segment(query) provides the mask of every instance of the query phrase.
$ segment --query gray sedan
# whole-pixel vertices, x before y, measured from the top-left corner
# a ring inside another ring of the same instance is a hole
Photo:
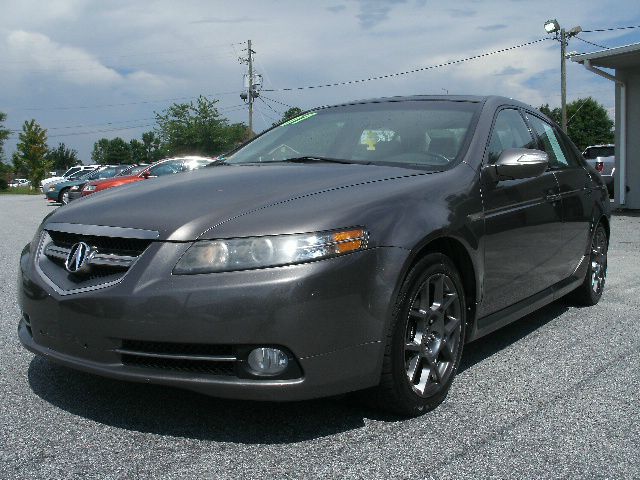
[[[366,389],[365,400],[403,415],[418,415],[442,403],[455,377],[465,345],[564,295],[585,306],[599,301],[606,279],[610,202],[601,177],[588,168],[578,150],[553,122],[526,104],[502,97],[414,97],[363,101],[312,110],[267,131],[210,168],[122,187],[62,207],[46,218],[21,256],[19,337],[25,347],[56,362],[93,373],[119,379],[176,386],[223,397],[266,400],[298,400]]]

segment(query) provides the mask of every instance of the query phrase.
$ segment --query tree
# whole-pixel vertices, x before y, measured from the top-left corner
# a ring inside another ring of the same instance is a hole
[[[5,190],[8,188],[8,184],[11,177],[12,172],[12,168],[8,165],[0,161],[0,190]]]
[[[129,143],[129,149],[131,157],[131,162],[135,164],[143,163],[147,162],[147,151],[144,143],[136,139],[132,139]]]
[[[3,124],[7,117],[6,113],[0,111],[0,162],[4,161],[4,143],[10,135],[10,130],[4,128]]]
[[[297,107],[292,107],[287,110],[284,113],[281,119],[278,121],[272,124],[274,126],[278,125],[283,122],[290,119],[300,115],[303,111],[301,108]]]
[[[15,171],[22,173],[30,180],[32,186],[38,186],[52,168],[50,162],[47,158],[48,148],[47,143],[47,131],[40,126],[34,119],[24,122],[17,146],[17,150],[13,155],[13,162]]]
[[[581,151],[590,145],[613,143],[614,139],[613,127],[614,123],[610,118],[606,109],[599,103],[591,97],[576,100],[567,104],[568,135],[571,139]],[[558,123],[561,123],[561,109],[558,107],[551,109],[548,104],[540,106],[540,111]]]
[[[142,133],[142,141],[144,145],[146,154],[146,162],[153,162],[159,160],[164,157],[161,145],[161,141],[153,131]]]
[[[51,163],[53,169],[57,171],[64,171],[75,165],[83,163],[79,160],[77,151],[74,149],[67,148],[64,143],[59,143],[58,147],[54,149],[50,149],[47,154],[47,157]]]
[[[130,147],[124,139],[117,137],[111,140],[109,139],[103,138],[95,142],[93,150],[91,155],[92,159],[95,163],[104,165],[109,164],[128,164],[132,163],[132,159]]]
[[[157,133],[167,154],[172,155],[190,153],[194,154],[215,155],[228,151],[246,139],[249,133],[245,124],[238,124],[230,125],[226,118],[221,117],[215,106],[218,100],[210,100],[201,95],[195,103],[175,103],[169,107],[162,113],[155,113],[158,125]]]

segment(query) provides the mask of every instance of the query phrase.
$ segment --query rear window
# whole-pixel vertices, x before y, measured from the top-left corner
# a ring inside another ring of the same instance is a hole
[[[607,157],[614,156],[614,150],[615,150],[613,146],[595,146],[591,147],[588,147],[585,151],[583,155],[586,159],[595,159],[598,157]]]

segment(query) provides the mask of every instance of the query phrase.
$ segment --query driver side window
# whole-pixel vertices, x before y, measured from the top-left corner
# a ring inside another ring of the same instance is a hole
[[[535,142],[520,113],[514,109],[503,109],[498,114],[495,121],[489,145],[488,156],[488,163],[491,164],[495,163],[505,149],[514,148],[520,148],[531,149],[535,148]]]

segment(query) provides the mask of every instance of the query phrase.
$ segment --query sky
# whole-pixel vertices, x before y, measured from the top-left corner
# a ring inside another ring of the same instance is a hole
[[[460,63],[377,80],[323,88],[280,90],[357,80],[418,69],[487,53],[548,37],[542,25],[553,17],[567,30],[579,24],[584,30],[640,25],[640,2],[634,0],[531,1],[527,0],[261,0],[230,1],[210,0],[153,1],[85,0],[0,0],[0,110],[8,115],[4,127],[19,131],[24,121],[34,119],[47,129],[50,148],[61,142],[77,150],[82,161],[89,164],[94,142],[101,138],[140,138],[142,133],[153,129],[156,114],[175,102],[189,102],[201,94],[218,100],[219,111],[232,122],[248,121],[248,108],[240,98],[246,66],[237,60],[246,54],[246,41],[251,38],[257,72],[263,76],[262,97],[255,102],[254,129],[258,132],[270,126],[290,106],[308,108],[366,98],[418,94],[494,94],[512,97],[535,106],[560,104],[560,44],[553,39]],[[613,119],[614,84],[587,71],[570,60],[567,64],[568,101],[590,95],[606,107]],[[571,39],[568,50],[583,53],[640,42],[640,28],[603,32],[585,32]],[[17,132],[5,143],[6,162],[15,148]]]

